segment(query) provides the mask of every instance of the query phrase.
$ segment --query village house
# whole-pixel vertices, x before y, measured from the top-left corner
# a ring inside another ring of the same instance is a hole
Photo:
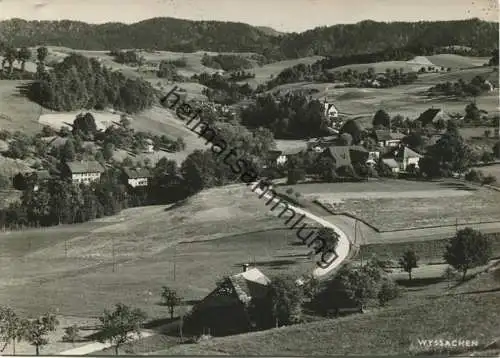
[[[213,291],[200,302],[194,306],[192,311],[188,319],[185,323],[186,330],[196,334],[207,333],[213,336],[221,336],[248,332],[263,327],[268,328],[272,323],[272,318],[266,312],[258,311],[250,312],[250,308],[262,308],[266,307],[269,289],[270,280],[257,268],[248,269],[248,265],[243,265],[243,272],[237,274],[226,278],[218,284],[217,288]]]
[[[335,144],[338,139],[338,135],[331,135],[333,136],[328,136],[309,139],[306,144],[307,146],[307,150],[309,151],[313,151],[318,153],[323,151],[326,148],[330,146]]]
[[[336,106],[332,103],[330,103],[326,102],[326,97],[324,100],[323,106],[324,104],[324,112],[326,117],[331,120],[336,119],[339,117],[339,112]]]
[[[154,144],[152,139],[149,138],[145,140],[145,147],[144,151],[147,153],[153,153],[154,151]]]
[[[416,119],[422,123],[422,127],[426,127],[426,126],[434,124],[436,122],[441,119],[446,121],[450,119],[450,116],[443,111],[442,109],[434,108],[430,108],[428,109],[422,113],[421,112],[420,116]]]
[[[416,169],[419,168],[419,161],[422,157],[422,155],[409,148],[406,146],[401,145],[396,148],[383,157],[383,162],[389,166],[393,172],[397,172],[406,171],[410,165],[414,165]]]
[[[150,178],[152,177],[150,171],[144,168],[123,168],[123,178],[126,184],[133,188],[139,187],[143,187],[148,186]]]
[[[268,156],[268,166],[278,166],[285,165],[289,158],[298,155],[307,149],[305,148],[290,148],[292,149],[278,150],[273,150],[269,151]]]
[[[405,136],[404,134],[397,132],[392,132],[389,130],[373,130],[372,135],[372,136],[375,140],[376,141],[378,146],[384,148],[391,147],[395,147],[399,145]]]
[[[74,184],[89,184],[93,182],[99,181],[101,176],[105,169],[99,162],[95,161],[75,161],[73,162],[66,162],[63,169],[63,176],[70,178]]]
[[[325,156],[331,158],[335,164],[336,168],[358,164],[366,164],[369,158],[369,151],[363,147],[359,146],[330,146],[324,150],[321,156]]]

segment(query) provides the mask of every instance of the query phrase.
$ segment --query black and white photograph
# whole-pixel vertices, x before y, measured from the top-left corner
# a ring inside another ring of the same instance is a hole
[[[395,356],[500,357],[500,167],[499,2],[491,0],[0,0],[0,356],[347,356]]]

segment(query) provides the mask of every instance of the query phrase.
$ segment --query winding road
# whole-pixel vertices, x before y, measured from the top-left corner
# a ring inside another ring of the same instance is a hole
[[[337,258],[331,262],[329,266],[325,268],[317,267],[313,270],[312,275],[319,279],[324,278],[332,274],[335,269],[337,268],[348,258],[353,246],[352,242],[342,230],[336,225],[326,220],[303,209],[297,207],[287,202],[288,207],[297,213],[301,214],[323,226],[332,229],[339,234],[339,239],[336,250]],[[263,191],[259,188],[257,188],[253,191],[262,198],[272,199],[272,203],[285,202],[281,198],[273,196]],[[258,186],[260,182],[252,183],[252,187]],[[280,214],[279,209],[272,213]],[[269,202],[265,204],[270,206],[271,202],[267,201]]]

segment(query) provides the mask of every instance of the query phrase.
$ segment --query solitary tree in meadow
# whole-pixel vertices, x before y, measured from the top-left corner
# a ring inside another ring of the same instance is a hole
[[[47,313],[42,316],[36,319],[23,321],[24,330],[24,339],[32,345],[35,346],[36,352],[37,357],[40,352],[40,348],[48,344],[48,340],[47,335],[51,332],[55,331],[59,323],[55,315],[51,313]]]
[[[487,264],[491,256],[492,252],[491,243],[485,235],[480,232],[468,227],[458,231],[455,237],[450,239],[444,255],[444,258],[448,264],[458,271],[462,273],[462,280],[465,280],[467,271],[472,268]]]
[[[179,306],[181,304],[182,300],[181,298],[175,290],[165,286],[163,286],[161,295],[164,306],[165,305],[169,307],[171,318],[173,318],[175,307]]]
[[[412,278],[412,272],[413,268],[418,268],[417,264],[419,259],[415,252],[412,250],[407,250],[399,260],[399,264],[404,271],[408,273],[410,281]]]
[[[130,307],[120,303],[115,306],[115,311],[105,310],[100,320],[102,325],[101,334],[99,341],[103,343],[107,341],[114,345],[115,349],[115,354],[118,355],[119,351],[119,347],[134,339],[131,334],[134,333],[139,336],[141,327],[146,319],[146,315],[142,310],[130,308]]]

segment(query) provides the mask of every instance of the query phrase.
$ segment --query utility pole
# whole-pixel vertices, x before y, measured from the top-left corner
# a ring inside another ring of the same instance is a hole
[[[176,246],[174,246],[174,261],[173,274],[173,278],[175,282],[176,280]]]
[[[115,266],[115,244],[114,237],[112,237],[112,259],[113,261],[112,272],[115,272],[116,267]]]

